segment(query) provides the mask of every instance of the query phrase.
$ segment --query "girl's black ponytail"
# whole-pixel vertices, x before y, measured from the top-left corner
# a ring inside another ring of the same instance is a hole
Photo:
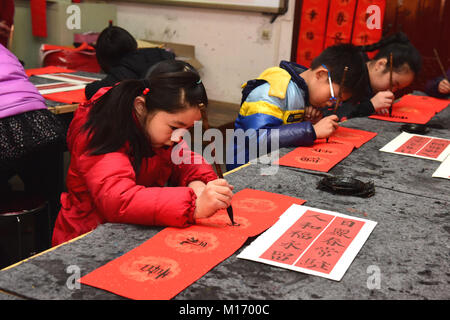
[[[89,141],[87,147],[91,155],[99,155],[117,151],[129,142],[129,155],[136,173],[138,173],[143,158],[154,155],[148,136],[139,124],[134,111],[134,102],[137,96],[144,96],[146,109],[149,115],[157,111],[163,111],[169,113],[175,113],[191,107],[203,108],[207,106],[208,101],[205,89],[196,70],[186,62],[175,60],[165,60],[151,67],[145,79],[135,80],[125,80],[112,88],[92,104],[89,112],[88,119],[82,128],[89,134]]]
[[[141,80],[126,80],[121,82],[95,101],[89,112],[88,119],[83,128],[88,134],[90,138],[87,147],[91,155],[99,155],[117,151],[124,146],[126,142],[130,142],[130,151],[132,155],[134,171],[139,172],[142,157],[153,154],[151,150],[150,145],[145,135],[136,124],[134,117],[134,101],[137,96],[142,95],[145,88],[145,82]]]
[[[383,58],[389,59],[390,52],[393,54],[393,69],[398,72],[405,67],[405,63],[416,75],[420,71],[422,64],[422,59],[419,52],[412,44],[404,32],[399,32],[390,36],[383,38],[376,43],[364,46],[359,46],[360,50],[364,52],[369,52],[379,50],[372,60],[377,60]]]
[[[377,42],[369,45],[359,46],[358,47],[364,52],[371,52],[377,50],[378,50],[383,47],[387,46],[393,43],[408,45],[410,44],[410,42],[407,36],[403,32],[399,32],[390,36],[382,38]]]

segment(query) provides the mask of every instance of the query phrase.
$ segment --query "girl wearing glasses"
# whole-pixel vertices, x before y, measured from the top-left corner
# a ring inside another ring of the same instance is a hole
[[[370,52],[379,50],[371,60],[366,56],[366,65],[369,77],[366,87],[363,92],[365,93],[362,99],[356,103],[353,101],[345,101],[337,110],[337,115],[341,118],[363,117],[371,115],[375,113],[388,113],[388,110],[394,100],[394,93],[399,90],[409,86],[421,68],[422,60],[418,51],[409,41],[406,35],[402,33],[397,33],[374,44],[366,46],[360,47],[363,52]],[[390,68],[389,59],[391,52],[393,57],[392,89],[390,87]],[[325,115],[333,113],[332,108],[323,110]]]

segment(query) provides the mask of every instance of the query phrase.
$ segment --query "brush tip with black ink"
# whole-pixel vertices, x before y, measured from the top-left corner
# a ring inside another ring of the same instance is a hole
[[[232,207],[231,204],[228,208],[227,206],[227,212],[230,219],[231,223],[232,226],[237,225],[239,225],[234,222],[234,216]]]

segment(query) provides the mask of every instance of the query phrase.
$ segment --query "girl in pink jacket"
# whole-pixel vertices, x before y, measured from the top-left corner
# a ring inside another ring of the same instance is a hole
[[[53,245],[59,244],[96,228],[99,224],[110,222],[165,226],[185,227],[194,224],[195,220],[213,215],[217,210],[226,208],[231,204],[232,188],[224,179],[218,179],[211,166],[199,155],[192,152],[177,134],[178,129],[188,129],[203,117],[201,110],[207,106],[207,96],[198,74],[193,67],[182,61],[169,60],[155,64],[146,80],[126,80],[111,88],[102,89],[87,103],[79,107],[69,128],[67,140],[71,158],[67,179],[68,192],[61,195],[62,206],[57,219],[53,235]],[[192,161],[172,161],[173,150],[183,150],[182,157],[188,157]]]
[[[62,122],[46,108],[45,100],[34,85],[30,81],[17,57],[0,43],[0,213],[4,210],[18,211],[34,208],[35,203],[24,204],[22,200],[13,201],[14,194],[8,181],[12,176],[19,175],[24,185],[24,189],[28,199],[37,198],[36,202],[48,201],[50,205],[52,224],[58,211],[57,207],[59,203],[59,187],[57,182],[62,174],[58,172],[58,160],[63,152],[66,128]]]

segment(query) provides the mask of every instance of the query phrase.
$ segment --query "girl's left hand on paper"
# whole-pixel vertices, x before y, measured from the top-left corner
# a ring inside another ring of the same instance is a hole
[[[218,210],[222,209],[226,209],[231,204],[231,200],[233,195],[232,190],[235,188],[224,179],[216,179],[208,183],[196,200],[196,207],[194,213],[194,219],[206,218],[215,214]]]

